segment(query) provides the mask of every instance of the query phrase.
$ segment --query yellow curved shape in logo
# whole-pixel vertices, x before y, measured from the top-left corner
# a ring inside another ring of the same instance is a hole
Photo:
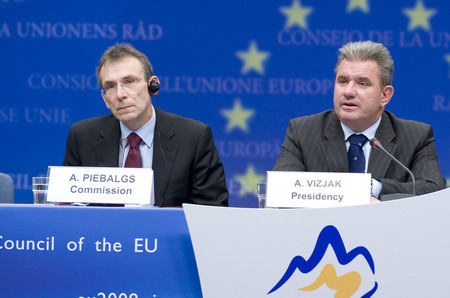
[[[349,272],[339,277],[337,276],[335,267],[331,264],[326,264],[316,280],[310,285],[299,289],[303,291],[313,291],[321,287],[324,283],[331,289],[336,290],[335,298],[344,298],[351,297],[359,288],[361,284],[361,277],[359,273],[355,271]]]

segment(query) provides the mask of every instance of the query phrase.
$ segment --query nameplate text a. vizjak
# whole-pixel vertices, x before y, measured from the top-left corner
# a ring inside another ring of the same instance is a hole
[[[371,188],[371,174],[359,173],[343,173],[321,172],[303,172],[267,171],[267,190],[266,207],[273,207],[288,208],[303,207],[316,208],[346,206],[366,204],[370,204]]]

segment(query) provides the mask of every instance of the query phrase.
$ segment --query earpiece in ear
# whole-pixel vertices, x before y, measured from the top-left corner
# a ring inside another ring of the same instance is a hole
[[[159,83],[155,81],[151,81],[150,83],[149,90],[150,95],[152,95],[156,93],[160,88],[160,84]]]

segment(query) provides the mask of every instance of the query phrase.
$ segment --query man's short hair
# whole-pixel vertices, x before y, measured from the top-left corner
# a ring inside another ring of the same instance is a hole
[[[101,80],[100,72],[102,68],[106,63],[119,60],[125,57],[131,56],[136,58],[141,63],[144,73],[146,82],[148,82],[153,72],[151,64],[149,60],[146,55],[139,51],[134,48],[131,44],[125,43],[117,43],[106,50],[103,54],[99,62],[97,69],[97,79],[100,87],[103,87]]]
[[[344,59],[351,61],[362,61],[373,60],[377,62],[378,68],[378,74],[380,78],[382,88],[388,85],[392,85],[393,76],[394,68],[394,64],[391,56],[387,48],[380,43],[376,43],[371,41],[359,41],[357,42],[349,42],[339,49],[340,54],[334,71],[336,76],[338,67]]]

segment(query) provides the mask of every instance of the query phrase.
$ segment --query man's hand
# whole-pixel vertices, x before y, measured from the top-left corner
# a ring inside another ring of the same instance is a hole
[[[373,196],[371,196],[371,203],[380,203],[381,201]]]

